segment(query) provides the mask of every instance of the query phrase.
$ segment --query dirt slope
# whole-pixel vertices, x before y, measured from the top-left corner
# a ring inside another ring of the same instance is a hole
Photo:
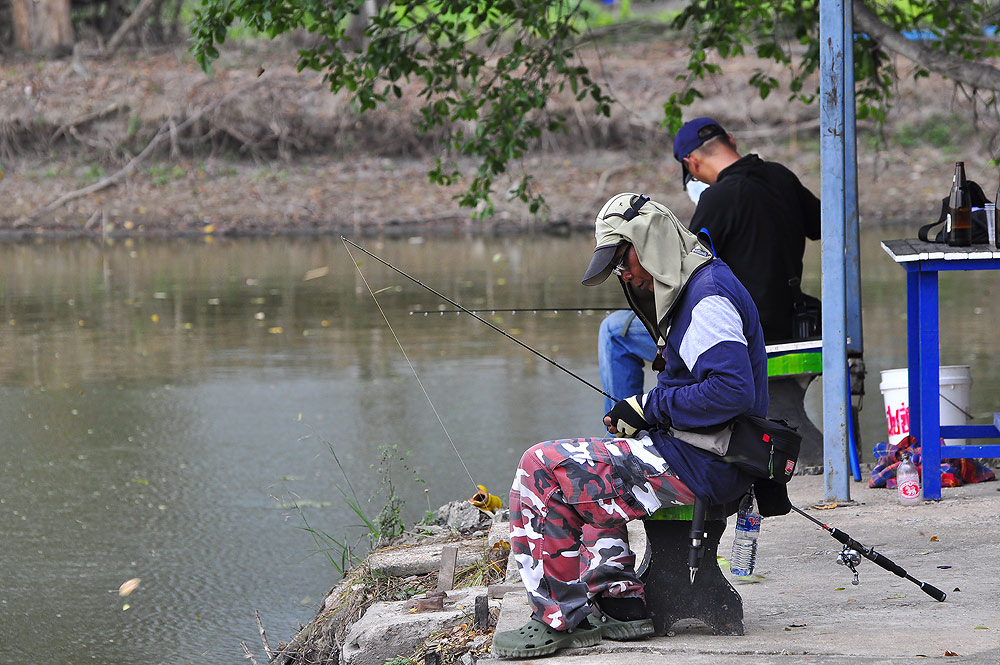
[[[495,217],[475,221],[450,198],[460,190],[430,185],[426,175],[441,147],[433,139],[416,135],[410,123],[417,110],[411,96],[404,104],[362,115],[353,112],[346,97],[331,94],[317,73],[294,71],[294,44],[287,42],[229,48],[210,75],[203,74],[183,48],[163,52],[122,54],[111,61],[78,59],[7,62],[0,71],[0,167],[5,175],[0,182],[0,235],[52,234],[56,235],[319,232],[412,232],[436,229],[560,229],[589,226],[595,210],[616,191],[642,190],[665,202],[684,219],[693,209],[680,187],[678,169],[671,156],[671,137],[659,128],[663,105],[685,67],[683,47],[666,41],[639,44],[587,56],[585,61],[619,98],[611,119],[599,120],[572,99],[556,100],[555,108],[571,119],[566,136],[545,136],[536,150],[512,168],[512,179],[498,183]],[[885,135],[889,147],[876,150],[871,127],[862,123],[858,149],[862,222],[906,219],[918,224],[935,216],[939,199],[947,194],[954,160],[965,159],[969,175],[991,193],[997,184],[981,129],[977,135],[971,109],[941,80],[902,81]],[[781,92],[761,101],[745,82],[760,62],[747,58],[724,62],[726,74],[703,85],[705,96],[688,115],[713,115],[734,134],[741,150],[787,163],[817,194],[820,189],[818,106],[789,103]],[[532,173],[550,205],[545,217],[533,218],[521,203],[505,201],[504,191],[522,170]],[[165,136],[155,151],[135,162],[118,184],[75,199],[31,220],[25,218],[61,196],[97,184],[129,164],[161,129]],[[476,164],[464,161],[462,167],[471,173]]]

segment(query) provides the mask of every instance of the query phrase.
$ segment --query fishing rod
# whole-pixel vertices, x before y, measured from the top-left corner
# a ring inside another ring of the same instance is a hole
[[[351,245],[372,258],[452,305],[462,312],[466,313],[524,348],[608,398],[612,400],[617,399],[557,362],[516,338],[487,320],[436,290],[362,247],[344,236],[340,236],[342,241]]]
[[[831,536],[844,545],[844,549],[838,558],[838,562],[849,567],[854,574],[853,584],[858,585],[858,575],[855,565],[860,562],[859,553],[882,568],[916,584],[926,593],[939,602],[944,602],[946,598],[946,593],[929,584],[918,580],[910,575],[900,566],[872,548],[867,548],[846,533],[834,527],[829,526],[792,505],[791,509],[828,531]]]
[[[515,314],[519,312],[529,312],[533,314],[544,312],[559,314],[560,313],[574,311],[579,315],[586,311],[602,311],[607,312],[614,311],[619,308],[609,307],[564,307],[560,308],[499,308],[477,309],[466,310],[460,309],[447,309],[431,311],[425,310],[416,310],[408,312],[411,316],[415,314],[423,314],[424,316],[435,313],[441,314],[470,312],[474,313],[487,312],[494,314],[499,312]]]

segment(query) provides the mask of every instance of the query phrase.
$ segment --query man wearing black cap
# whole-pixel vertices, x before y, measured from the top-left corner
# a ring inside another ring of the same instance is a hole
[[[510,494],[511,550],[532,606],[532,620],[520,629],[495,633],[492,649],[502,657],[529,658],[550,654],[561,648],[591,646],[604,639],[631,640],[650,636],[653,631],[627,539],[627,521],[649,516],[664,505],[692,505],[697,497],[711,506],[739,499],[755,479],[723,458],[729,445],[725,426],[742,413],[763,416],[768,407],[765,349],[757,312],[750,295],[724,262],[715,258],[667,208],[643,195],[624,193],[611,198],[597,215],[596,248],[582,283],[595,286],[615,274],[638,321],[659,344],[664,367],[653,390],[621,399],[604,416],[604,424],[615,438],[584,438],[547,441],[528,448],[520,460]],[[720,437],[712,450],[685,441],[694,429],[707,441],[713,432]]]
[[[731,136],[713,118],[701,117],[685,123],[674,138],[674,157],[682,164],[682,182],[697,207],[688,228],[696,233],[704,230],[710,238],[713,251],[728,264],[750,293],[758,309],[766,342],[771,344],[793,340],[793,310],[813,298],[800,292],[802,261],[806,238],[817,239],[820,235],[820,202],[790,170],[778,163],[762,161],[755,153],[741,158]],[[620,311],[609,315],[602,321],[599,332],[598,357],[604,391],[617,397],[643,391],[644,361],[653,361],[656,346],[634,322],[633,313]]]
[[[701,117],[685,123],[675,137],[673,155],[681,163],[684,182],[693,178],[711,186],[702,193],[689,228],[696,233],[705,230],[711,238],[715,253],[726,262],[751,294],[758,309],[766,342],[773,343],[793,340],[793,309],[801,293],[802,260],[806,237],[814,240],[820,237],[820,202],[789,169],[778,163],[764,161],[755,154],[740,156],[731,136],[713,118]]]

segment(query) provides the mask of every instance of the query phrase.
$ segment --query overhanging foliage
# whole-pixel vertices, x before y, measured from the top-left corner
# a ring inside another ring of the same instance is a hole
[[[301,29],[316,36],[314,45],[299,52],[298,67],[322,71],[332,91],[348,91],[358,111],[365,112],[404,94],[403,84],[416,82],[421,100],[419,130],[444,130],[451,154],[478,158],[479,166],[458,202],[490,215],[495,182],[546,131],[562,131],[566,119],[548,107],[554,93],[570,89],[579,101],[590,97],[596,114],[609,116],[613,100],[576,56],[586,42],[588,11],[584,0],[408,0],[205,0],[196,13],[193,49],[201,65],[207,69],[237,19],[271,37]],[[884,121],[897,75],[892,52],[914,61],[916,77],[936,72],[975,90],[1000,90],[1000,72],[985,62],[998,54],[997,42],[985,28],[997,15],[997,4],[992,0],[856,0],[854,50],[858,117]],[[818,90],[808,82],[819,66],[819,0],[691,0],[671,22],[686,38],[691,51],[687,68],[664,107],[664,127],[673,132],[681,125],[683,108],[702,96],[698,84],[721,70],[727,57],[752,53],[790,71],[789,98],[812,103]],[[532,187],[531,175],[523,175],[507,194],[526,203],[533,214],[543,209],[544,197]],[[431,181],[445,186],[465,179],[452,160],[440,156],[429,174]],[[777,77],[761,68],[747,81],[765,98],[780,87]],[[984,102],[992,108],[992,94]]]

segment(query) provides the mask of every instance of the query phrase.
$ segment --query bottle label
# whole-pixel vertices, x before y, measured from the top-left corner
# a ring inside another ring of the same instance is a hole
[[[914,479],[906,480],[899,484],[898,488],[899,494],[901,497],[909,499],[918,497],[920,493],[920,486],[918,481]]]
[[[761,518],[760,514],[747,513],[749,514],[739,514],[737,518],[737,530],[750,532],[751,531],[756,532],[760,530]]]

